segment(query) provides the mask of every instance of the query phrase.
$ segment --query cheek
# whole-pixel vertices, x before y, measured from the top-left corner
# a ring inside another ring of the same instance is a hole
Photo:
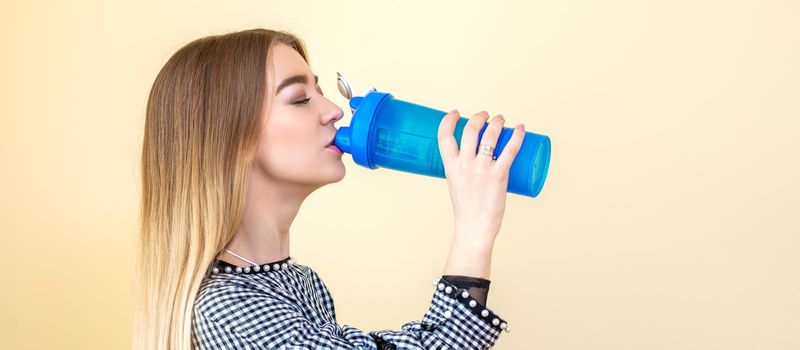
[[[308,146],[310,132],[308,131],[309,126],[303,123],[303,116],[279,112],[274,114],[265,127],[262,137],[261,143],[267,145],[269,149],[283,153],[301,149]]]
[[[318,162],[318,154],[324,150],[313,137],[313,132],[308,126],[289,120],[276,120],[267,125],[260,138],[256,157],[261,166],[273,172],[283,173],[307,170],[308,162]]]

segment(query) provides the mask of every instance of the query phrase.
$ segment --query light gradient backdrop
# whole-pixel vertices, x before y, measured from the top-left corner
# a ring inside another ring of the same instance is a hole
[[[508,320],[513,332],[502,334],[496,349],[800,349],[800,154],[800,5],[795,1],[418,1],[389,2],[227,1],[222,2],[16,1],[0,2],[0,229],[3,275],[0,290],[0,341],[5,349],[118,349],[130,347],[132,302],[130,292],[139,203],[139,160],[146,98],[157,72],[178,47],[202,36],[258,27],[288,30],[301,36],[308,45],[312,68],[326,94],[347,112],[339,126],[350,124],[349,110],[336,88],[336,71],[344,72],[359,94],[372,85],[408,101],[469,115],[484,109],[507,116],[507,126],[524,122],[528,130],[552,137],[551,171],[538,199],[509,194],[505,221],[495,246],[488,306]],[[339,322],[365,330],[394,329],[423,316],[433,291],[431,281],[441,275],[454,225],[446,180],[358,166],[346,154],[347,178],[310,196],[292,226],[291,254],[319,272],[334,294]]]

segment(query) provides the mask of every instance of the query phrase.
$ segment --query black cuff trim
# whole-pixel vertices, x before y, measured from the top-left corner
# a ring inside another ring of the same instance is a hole
[[[491,281],[486,279],[468,276],[452,275],[443,275],[443,279],[452,283],[458,283],[459,285],[473,287],[485,288],[488,289]]]

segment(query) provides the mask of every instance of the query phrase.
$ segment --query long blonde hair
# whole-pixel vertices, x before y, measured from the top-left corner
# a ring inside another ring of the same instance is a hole
[[[134,349],[190,349],[192,312],[195,298],[208,267],[231,239],[243,214],[246,184],[262,125],[260,118],[266,87],[266,64],[273,43],[281,42],[291,46],[308,62],[305,46],[299,38],[287,32],[261,29],[243,31],[205,37],[188,43],[173,54],[155,78],[147,103],[141,162],[142,187],[139,252],[135,284]]]

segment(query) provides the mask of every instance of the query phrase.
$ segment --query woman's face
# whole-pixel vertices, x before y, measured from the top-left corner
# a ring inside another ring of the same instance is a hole
[[[254,170],[255,181],[267,181],[278,186],[296,186],[309,192],[328,183],[338,182],[346,175],[341,153],[326,148],[332,141],[337,130],[333,124],[343,117],[343,111],[324,96],[315,76],[302,56],[289,46],[278,42],[271,49],[271,58],[267,63],[267,86],[261,123],[266,123],[260,136],[255,157]],[[303,77],[292,84],[292,77]]]

